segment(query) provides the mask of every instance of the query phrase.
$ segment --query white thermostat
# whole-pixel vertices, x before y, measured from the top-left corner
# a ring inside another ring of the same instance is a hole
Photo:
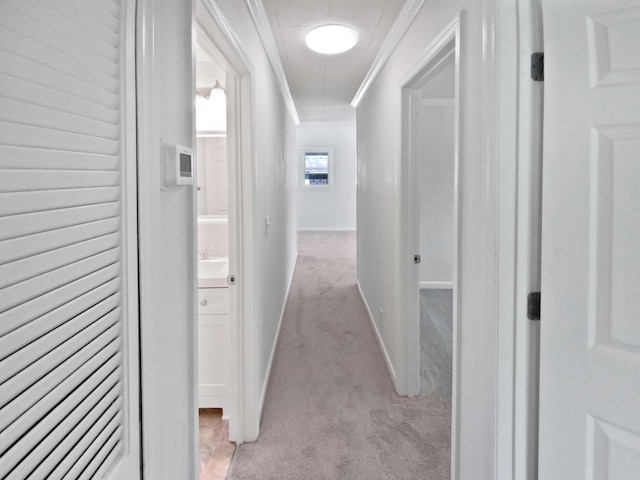
[[[193,185],[194,168],[193,163],[193,149],[177,144],[163,143],[164,169],[164,187],[169,188],[188,185]]]

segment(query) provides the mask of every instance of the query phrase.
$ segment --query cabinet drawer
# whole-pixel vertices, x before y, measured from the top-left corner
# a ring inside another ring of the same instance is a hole
[[[198,314],[225,314],[229,313],[229,297],[228,288],[207,288],[207,289],[198,289]]]

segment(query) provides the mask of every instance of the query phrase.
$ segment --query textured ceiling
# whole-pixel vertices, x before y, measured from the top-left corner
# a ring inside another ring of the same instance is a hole
[[[301,121],[320,121],[353,118],[354,110],[350,104],[406,0],[263,0],[290,89]],[[311,51],[304,42],[305,34],[315,27],[326,24],[345,24],[355,29],[359,36],[358,43],[351,51],[335,55],[324,55]]]

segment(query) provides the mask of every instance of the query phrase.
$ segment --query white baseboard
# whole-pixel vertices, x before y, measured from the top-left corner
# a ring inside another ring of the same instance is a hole
[[[296,230],[299,232],[356,232],[356,227],[300,227]]]
[[[369,319],[373,329],[380,349],[383,354],[386,366],[392,379],[394,386],[397,390],[397,382],[396,373],[389,355],[381,336],[373,315],[364,295],[361,288],[359,281],[357,281],[357,288],[367,313]]]
[[[297,255],[289,279],[286,293],[282,307],[275,338],[270,355],[266,373],[259,399],[259,409],[258,422],[259,424],[262,417],[267,387],[269,383],[271,373],[275,354],[280,336],[281,329],[285,310],[291,290],[292,283],[297,263]]]
[[[423,282],[421,281],[419,285],[420,289],[453,289],[453,282]]]

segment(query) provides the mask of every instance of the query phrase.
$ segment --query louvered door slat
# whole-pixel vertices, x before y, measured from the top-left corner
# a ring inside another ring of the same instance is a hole
[[[96,27],[97,33],[95,34],[106,40],[108,36],[112,35],[114,31],[117,31],[121,5],[122,2],[106,0],[95,1],[90,3],[83,0],[66,0],[72,6],[69,8],[61,8],[58,3],[54,3],[48,2],[52,9],[80,24],[86,23],[86,28],[90,31]],[[46,3],[46,0],[35,0],[40,3]]]
[[[89,284],[82,283],[72,284],[65,288],[69,289],[82,286],[86,288],[83,294],[65,301],[65,296],[57,307],[35,316],[30,311],[30,305],[23,305],[0,316],[0,351],[7,352],[1,361],[14,351],[11,346],[12,342],[19,338],[24,342],[28,343],[63,324],[70,319],[89,309],[117,291],[120,286],[120,279],[115,278],[105,282],[102,277],[96,274]]]
[[[69,451],[50,473],[50,477],[43,478],[78,478],[72,476],[72,469],[82,470],[89,460],[89,453],[93,444],[102,445],[106,439],[108,439],[117,428],[119,424],[119,411],[116,411],[110,418],[108,410],[91,427]],[[84,454],[86,461],[83,461]]]
[[[60,478],[72,465],[65,465],[65,461],[69,457],[68,452],[72,452],[71,459],[78,456],[76,452],[82,452],[87,446],[87,440],[93,438],[107,426],[110,422],[114,424],[113,430],[120,420],[116,417],[119,413],[121,405],[118,386],[114,385],[100,400],[73,428],[38,465],[26,478]]]
[[[86,226],[90,223],[92,227],[99,225],[93,222],[108,222],[118,217],[120,204],[116,202],[110,202],[105,204],[87,205],[66,209],[60,209],[52,211],[38,212],[10,217],[0,217],[0,241],[9,240],[8,235],[11,234],[13,240],[24,242],[30,237],[74,226]],[[6,253],[13,249],[9,247],[0,245],[0,264],[20,258],[19,253],[10,256]],[[92,238],[92,236],[83,237],[81,233],[79,237],[83,239]]]
[[[138,478],[140,462],[137,331],[137,231],[135,160],[135,69],[135,0],[1,0],[0,5],[0,478],[43,480],[65,478]]]
[[[41,419],[43,415],[47,414],[51,406],[61,401],[74,389],[93,373],[99,365],[118,352],[119,346],[116,339],[119,333],[118,326],[114,325],[50,372],[21,393],[3,407],[6,411],[6,415],[0,416],[0,452],[5,450]],[[28,411],[28,415],[23,415]]]
[[[16,37],[20,37],[20,43],[12,48],[13,52],[17,55],[36,63],[47,66],[58,71],[66,72],[83,71],[82,79],[86,82],[111,92],[117,90],[119,80],[117,64],[114,64],[111,71],[103,72],[87,64],[83,61],[77,60],[63,52],[56,49],[46,43],[42,43],[29,37],[33,30],[28,30],[24,33],[6,28],[0,28],[0,44],[10,44]]]
[[[79,478],[82,480],[89,480],[102,477],[109,468],[109,466],[118,455],[122,447],[120,439],[120,429],[115,432],[97,455],[92,460],[90,464]]]
[[[115,293],[89,309],[57,326],[41,321],[33,328],[25,328],[19,329],[1,338],[2,344],[0,349],[8,351],[8,356],[2,360],[4,369],[0,372],[0,382],[7,384],[2,387],[9,392],[20,392],[24,390],[34,381],[40,378],[69,356],[65,352],[75,353],[78,349],[72,348],[82,340],[71,338],[86,328],[94,328],[97,321],[108,314],[117,315],[114,311],[120,300],[120,293]],[[0,399],[0,405],[7,403],[9,396],[5,400]]]
[[[119,145],[117,141],[110,138],[102,138],[79,132],[67,131],[63,128],[49,127],[11,123],[0,119],[0,143],[17,146],[22,145],[43,149],[66,150],[72,151],[76,148],[80,148],[84,151],[92,153],[113,154],[117,152]]]
[[[21,392],[48,373],[57,365],[63,362],[82,348],[87,338],[95,338],[104,328],[104,324],[111,325],[117,321],[117,317],[121,312],[117,308],[118,296],[113,296],[97,305],[90,310],[70,320],[58,328],[39,338],[34,342],[16,346],[15,352],[5,359],[6,368],[0,373],[0,381],[5,383],[0,390],[0,406],[8,403],[13,392]]]
[[[101,435],[91,446],[89,450],[82,455],[77,465],[87,464],[78,475],[76,472],[82,469],[74,467],[65,478],[76,478],[79,480],[90,480],[96,477],[96,470],[112,455],[117,455],[118,450],[116,450],[120,445],[119,437],[122,429],[118,426],[115,431],[111,434],[103,444],[100,444],[98,440],[102,440],[106,435]]]
[[[0,4],[0,26],[4,26],[9,31],[13,31],[17,33],[27,31],[31,39],[41,44],[45,44],[55,51],[62,52],[89,67],[111,74],[118,69],[118,50],[113,50],[110,55],[105,55],[105,51],[95,52],[89,47],[78,43],[76,38],[54,30],[40,28],[28,29],[33,24],[46,27],[46,23],[29,12],[24,12],[5,4]]]
[[[92,391],[75,407],[69,411],[70,413],[46,435],[45,441],[41,441],[35,444],[35,446],[11,472],[10,478],[22,479],[27,477],[34,469],[33,465],[40,465],[55,449],[60,443],[64,441],[77,425],[99,405],[102,405],[103,412],[109,405],[102,401],[110,390],[112,392],[110,396],[111,403],[118,400],[117,393],[113,391],[113,387],[118,384],[119,370],[116,369],[100,384]],[[84,394],[78,390],[77,396]],[[27,450],[22,446],[21,451]]]
[[[20,283],[48,272],[56,271],[66,265],[80,261],[117,248],[119,241],[119,232],[104,235],[74,244],[39,254],[36,252],[22,259],[0,266],[0,288]]]
[[[113,45],[117,40],[112,31],[102,26],[98,21],[83,19],[82,23],[73,20],[74,12],[67,12],[63,15],[51,8],[52,3],[33,0],[5,0],[5,4],[16,11],[20,12],[41,28],[53,33],[69,37],[89,49],[109,59],[117,60],[119,55],[118,48]],[[102,38],[95,33],[99,31],[101,32]]]
[[[0,63],[3,67],[3,73],[8,76],[27,81],[36,82],[44,87],[67,93],[98,104],[117,109],[118,95],[81,79],[67,72],[34,61],[11,52],[0,50]]]
[[[95,375],[91,375],[87,380],[72,391],[49,412],[47,412],[51,422],[39,422],[23,436],[9,447],[4,456],[3,462],[0,466],[0,476],[4,477],[22,463],[33,466],[37,465],[37,460],[29,458],[34,448],[41,444],[46,448],[52,448],[56,445],[49,437],[53,426],[57,425],[72,411],[77,409],[81,401],[86,397],[102,382],[109,386],[109,377],[116,383],[120,373],[118,365],[120,361],[119,353],[109,359],[95,371]]]
[[[95,102],[51,87],[39,84],[37,79],[29,81],[4,74],[0,74],[0,96],[27,103],[31,103],[49,109],[58,110],[65,113],[93,119],[115,125],[118,121],[117,111]]]
[[[86,114],[90,112],[76,113],[67,113],[66,111],[31,103],[32,99],[28,102],[10,97],[0,96],[0,121],[21,124],[28,122],[32,125],[42,128],[75,133],[101,138],[118,139],[119,124],[94,119]],[[36,122],[29,120],[33,118],[37,118]]]
[[[0,216],[5,215],[15,215],[54,210],[59,209],[111,202],[119,200],[119,187],[98,187],[100,188],[60,190],[49,192],[18,192],[7,194],[0,193]]]
[[[76,2],[76,6],[69,1],[64,5],[53,2],[38,0],[4,0],[8,4],[18,11],[27,12],[33,12],[34,21],[45,26],[49,30],[55,32],[66,32],[71,37],[82,43],[88,44],[102,42],[111,46],[117,52],[118,35],[113,31],[117,29],[118,16],[116,8],[115,17],[113,11],[104,12],[96,2]],[[93,7],[93,11],[87,12],[86,3],[89,8]],[[108,51],[103,51],[104,56],[108,56]],[[66,8],[68,4],[71,8]]]
[[[15,170],[5,169],[0,180],[0,192],[11,192],[30,191],[53,190],[75,188],[83,188],[112,186],[117,185],[119,178],[118,172],[86,171],[65,171],[56,170],[52,171],[42,170],[31,170],[28,179],[25,178],[23,170]]]
[[[118,155],[112,155],[94,154],[86,152],[76,151],[62,151],[50,150],[46,152],[46,156],[40,154],[39,150],[22,146],[18,147],[4,145],[0,145],[0,156],[4,168],[11,169],[43,169],[52,170],[56,169],[67,170],[92,170],[115,171],[119,170],[121,160]],[[0,75],[0,84],[4,81]],[[115,115],[119,113],[108,110]]]
[[[0,291],[0,310],[10,309],[16,306],[29,302],[38,303],[50,294],[67,285],[87,277],[97,272],[111,268],[113,277],[117,276],[119,272],[117,263],[120,254],[117,248],[108,251],[74,263],[7,287]]]

